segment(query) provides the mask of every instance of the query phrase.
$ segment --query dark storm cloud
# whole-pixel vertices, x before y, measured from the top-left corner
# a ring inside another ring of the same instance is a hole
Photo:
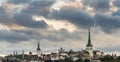
[[[16,14],[12,16],[14,17],[10,17],[9,14],[8,14],[4,11],[7,11],[2,7],[0,7],[0,23],[7,25],[13,24],[16,23],[16,24],[20,25],[31,28],[47,28],[47,26],[46,22],[43,21],[45,20],[37,21],[36,21],[32,19],[32,15],[27,14],[29,13],[25,14],[27,13],[21,13],[23,12],[19,13]]]
[[[120,28],[120,18],[115,16],[108,15],[104,15],[96,14],[95,17],[97,21],[97,25],[101,27],[105,32],[112,32],[110,31],[116,29]]]
[[[7,16],[5,12],[5,9],[2,7],[0,7],[0,20],[1,18],[0,22],[1,22],[5,21],[3,20],[6,19],[6,15]]]
[[[98,13],[95,17],[91,17],[93,16],[89,15],[89,13],[84,11],[84,10],[79,8],[77,9],[78,8],[64,7],[60,8],[60,10],[58,11],[55,10],[50,13],[50,6],[53,5],[56,0],[32,0],[34,1],[30,0],[28,3],[28,0],[8,0],[9,4],[11,2],[15,3],[20,2],[18,3],[23,3],[27,2],[28,4],[28,6],[19,13],[15,14],[14,17],[8,22],[12,22],[26,27],[39,28],[46,28],[47,26],[47,24],[43,21],[34,21],[32,18],[33,15],[37,15],[46,17],[50,14],[51,14],[50,18],[52,19],[67,20],[73,24],[79,27],[88,28],[94,26],[96,24],[98,26],[99,26],[105,31],[109,29],[110,30],[114,29],[118,29],[119,27],[119,18],[118,18],[114,15],[118,15],[119,17],[119,11],[112,13],[113,16],[107,16],[100,14],[102,15],[98,15]],[[93,7],[93,9],[94,9],[99,12],[103,11],[103,12],[109,9],[110,7],[110,5],[109,0],[92,0],[88,1],[86,0],[82,0],[83,4],[83,5]],[[4,21],[8,21],[7,17],[6,19],[7,14],[4,11],[4,9],[0,9],[1,14],[5,14],[0,16],[3,16],[1,17],[1,21],[0,22],[3,23],[8,23]],[[117,1],[113,1],[114,5],[117,4],[117,5],[119,4],[115,2]]]
[[[65,29],[61,29],[58,31],[45,31],[49,34],[45,35],[43,33],[42,37],[43,35],[43,38],[51,41],[58,42],[63,41],[67,41],[70,40],[68,41],[73,40],[80,40],[81,39],[80,34],[79,32],[70,32]],[[41,32],[41,34],[42,34],[42,33]]]
[[[16,30],[4,31],[0,31],[0,41],[5,41],[11,43],[19,43],[25,41],[23,42],[30,41],[32,39],[37,40],[35,39],[40,40],[39,37],[40,39],[40,35],[38,31],[34,30],[28,30],[30,29],[26,30]]]
[[[59,20],[67,20],[73,24],[79,27],[79,26],[84,28],[88,27],[86,28],[90,27],[97,26],[101,27],[102,30],[107,33],[111,33],[113,30],[118,29],[120,28],[120,18],[116,16],[100,14],[97,14],[93,17],[86,12],[81,9],[65,8],[67,7],[63,8],[62,8],[58,11],[53,11],[51,14],[51,18]],[[115,13],[113,14],[116,15],[115,14],[119,15],[119,12]]]
[[[26,7],[26,8],[21,11],[22,12],[28,13],[32,15],[37,15],[46,16],[46,18],[50,11],[50,7],[53,3],[54,4],[55,1],[58,1],[56,0],[7,0],[7,3],[10,4],[8,3],[17,5],[22,4],[20,5],[25,4],[29,5]]]
[[[78,40],[82,38],[78,35],[80,33],[78,32],[74,32],[72,33],[68,31],[65,29],[61,29],[57,31],[56,30],[50,31],[46,30],[42,31],[41,30],[39,34],[41,34],[37,37],[34,38],[41,40],[40,41],[46,40],[54,42],[57,42],[71,40]]]
[[[0,23],[5,24],[6,24],[6,25],[11,23],[12,22],[9,17],[9,15],[4,11],[6,11],[1,5],[0,7]]]
[[[34,7],[49,7],[56,1],[54,0],[38,0],[33,2],[30,4],[30,5]]]
[[[17,33],[14,31],[0,31],[0,41],[5,41],[14,43],[15,42],[24,41],[28,41],[29,40],[28,36],[24,35],[20,34],[22,33]]]
[[[59,11],[53,10],[51,14],[50,11],[50,6],[54,4],[55,0],[35,0],[33,1],[27,3],[29,3],[28,6],[19,13],[15,14],[11,20],[9,18],[9,20],[10,21],[17,24],[27,27],[38,28],[46,28],[47,26],[47,24],[43,21],[34,21],[32,18],[33,15],[37,15],[46,17],[50,14],[51,15],[50,18],[52,19],[63,20],[67,20],[73,24],[79,27],[88,28],[94,26],[96,23],[96,26],[99,26],[105,31],[109,29],[110,30],[114,29],[118,29],[119,27],[119,18],[118,18],[114,16],[107,16],[100,14],[102,15],[98,15],[98,13],[95,17],[91,16],[87,11],[86,13],[84,9],[69,7],[64,7],[60,8],[60,10]],[[93,9],[98,10],[99,13],[99,10],[104,12],[105,11],[109,9],[110,7],[109,0],[89,0],[91,1],[82,0],[83,4],[86,6],[94,7],[93,8]],[[1,9],[0,12],[2,13],[5,15],[0,15],[3,16],[1,20],[5,20],[5,21],[1,21],[2,23],[6,23],[8,22],[4,22],[7,21],[9,21],[7,20],[6,19],[8,18],[4,18],[6,15],[4,13],[4,9]],[[11,0],[11,2],[17,2],[20,0]],[[120,12],[116,12],[111,15],[117,15],[115,14],[119,15],[118,13]],[[22,2],[27,2],[27,0],[26,0]]]
[[[27,14],[16,14],[16,16],[15,14],[13,18],[14,22],[15,23],[19,25],[25,26],[25,27],[38,28],[46,28],[47,26],[46,22],[42,21],[37,21],[33,20],[31,15]]]
[[[51,0],[52,1],[44,0],[35,0],[31,2],[30,2],[27,7],[28,8],[23,9],[20,13],[15,14],[13,18],[11,18],[15,21],[13,22],[19,25],[26,26],[24,27],[38,28],[46,28],[47,26],[46,22],[43,21],[45,20],[41,21],[36,21],[32,19],[33,14],[34,15],[45,16],[47,17],[49,13],[50,9],[49,10],[50,6],[55,2]]]
[[[120,0],[113,0],[113,5],[120,8]]]
[[[18,4],[24,4],[30,2],[32,0],[7,0],[7,3]]]
[[[120,10],[117,11],[112,13],[113,16],[120,16]]]
[[[109,10],[110,6],[109,0],[82,0],[83,4],[87,6],[93,7],[96,11],[105,11]]]
[[[34,30],[13,30],[14,32],[26,35],[29,39],[32,39],[41,41],[46,40],[54,42],[57,42],[71,40],[78,40],[79,39],[80,40],[81,39],[80,34],[82,33],[78,32],[72,32],[74,33],[69,32],[65,29],[62,29],[58,31],[53,30],[55,31],[41,30],[40,31]]]
[[[58,11],[53,11],[51,14],[51,18],[65,20],[67,20],[72,23],[78,26],[82,27],[87,28],[94,25],[94,21],[93,17],[91,17],[88,13],[83,10],[78,8],[79,9],[75,8],[74,9],[72,8],[68,8],[64,7],[66,8],[62,8]]]
[[[27,37],[28,37],[29,40],[33,39],[37,40],[36,39],[38,40],[39,39],[41,34],[39,33],[40,32],[35,29],[30,30],[32,29],[27,29],[25,30],[11,30],[14,32],[18,33],[23,34]]]
[[[39,15],[47,17],[50,12],[50,6],[56,1],[52,0],[37,0],[39,1],[35,1],[29,4],[27,8],[22,11],[23,12],[28,13],[32,15]]]
[[[37,21],[33,20],[32,17],[33,15],[46,16],[46,18],[49,13],[50,9],[49,9],[51,5],[56,1],[52,0],[54,1],[50,0],[52,1],[44,0],[32,0],[34,1],[30,0],[28,3],[28,0],[8,0],[6,4],[10,3],[14,3],[15,5],[23,3],[25,3],[29,5],[24,9],[22,9],[20,13],[16,13],[12,15],[14,17],[10,17],[10,16],[7,12],[6,14],[6,9],[2,7],[4,6],[0,6],[0,14],[1,12],[0,17],[0,23],[7,25],[15,23],[19,25],[26,26],[24,27],[38,28],[46,28],[47,26],[46,22],[43,21],[45,20]]]

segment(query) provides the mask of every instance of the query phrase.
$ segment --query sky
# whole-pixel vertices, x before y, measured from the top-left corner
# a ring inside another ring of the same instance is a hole
[[[94,47],[94,50],[100,50],[106,53],[120,53],[120,5],[120,0],[0,0],[0,55],[6,55],[11,54],[15,51],[18,51],[18,53],[22,53],[22,49],[23,51],[24,49],[27,54],[31,50],[34,54],[35,52],[37,47],[37,43],[40,42],[40,45],[42,52],[55,52],[61,47],[62,47],[67,50],[72,49],[76,51],[80,51],[81,49],[85,49],[88,39],[88,30],[90,27],[91,31],[91,40]]]

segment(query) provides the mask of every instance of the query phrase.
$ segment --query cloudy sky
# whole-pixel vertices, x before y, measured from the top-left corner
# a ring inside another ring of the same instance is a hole
[[[0,55],[6,55],[11,53],[14,51],[18,51],[19,54],[24,49],[26,53],[30,51],[35,52],[37,47],[37,43],[39,40],[41,48],[43,52],[54,52],[58,50],[61,46],[67,50],[71,49],[71,48],[76,51],[77,50],[78,51],[85,48],[88,38],[88,30],[90,27],[91,31],[91,39],[95,50],[100,50],[106,52],[112,52],[119,53],[120,51],[120,5],[120,1],[118,0],[0,0]]]

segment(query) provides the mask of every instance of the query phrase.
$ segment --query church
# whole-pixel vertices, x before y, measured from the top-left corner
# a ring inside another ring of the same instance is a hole
[[[91,43],[90,30],[89,28],[88,39],[88,44],[86,46],[86,51],[88,51],[91,58],[93,58],[93,45]]]
[[[83,60],[87,59],[91,61],[92,62],[100,62],[99,59],[99,58],[103,57],[104,53],[98,50],[94,50],[93,47],[91,40],[90,28],[88,31],[88,41],[86,45],[86,49],[81,51],[80,54],[80,55]]]

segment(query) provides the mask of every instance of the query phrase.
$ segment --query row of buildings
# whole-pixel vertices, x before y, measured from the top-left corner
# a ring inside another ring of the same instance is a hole
[[[32,52],[29,52],[29,54],[24,54],[24,50],[22,54],[17,54],[6,56],[4,60],[3,61],[3,62],[6,61],[11,61],[15,60],[19,62],[36,62],[34,61],[47,62],[54,61],[55,62],[63,60],[67,57],[71,57],[73,61],[75,61],[79,59],[80,58],[84,59],[83,60],[87,59],[91,61],[92,62],[100,62],[100,58],[104,56],[104,53],[98,50],[93,50],[93,46],[91,42],[90,30],[89,28],[88,35],[88,42],[86,46],[86,49],[84,50],[78,51],[74,51],[71,49],[70,51],[66,51],[61,47],[57,53],[55,52],[48,54],[43,54],[41,51],[40,46],[38,41],[38,46],[36,50],[36,54],[32,54]]]

